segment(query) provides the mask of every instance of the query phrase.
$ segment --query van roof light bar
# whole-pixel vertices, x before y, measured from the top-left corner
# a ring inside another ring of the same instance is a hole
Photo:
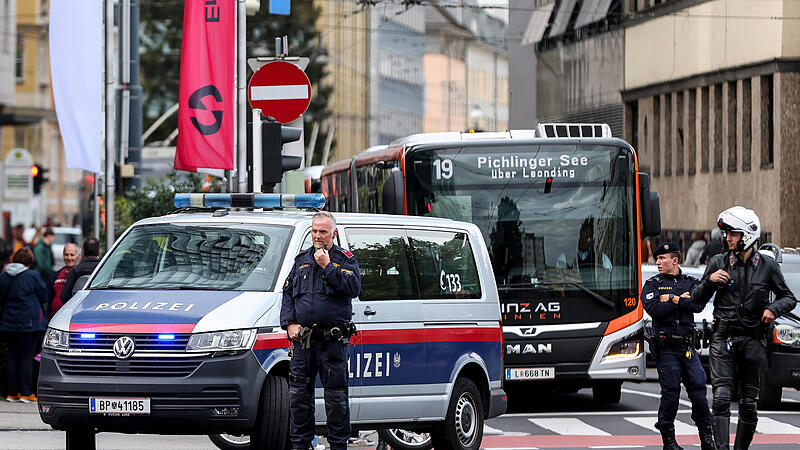
[[[535,137],[546,138],[612,138],[611,130],[609,125],[604,123],[598,124],[576,123],[541,123],[536,126]]]
[[[233,207],[248,208],[301,208],[320,209],[325,206],[325,198],[323,194],[279,194],[257,193],[235,193],[231,194],[215,193],[204,194],[200,193],[180,193],[174,195],[174,204],[176,208],[229,208]]]

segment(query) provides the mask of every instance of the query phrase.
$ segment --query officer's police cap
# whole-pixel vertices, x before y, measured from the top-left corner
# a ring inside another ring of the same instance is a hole
[[[668,253],[679,253],[680,255],[681,251],[677,244],[671,242],[668,242],[660,244],[656,248],[653,253],[654,257],[658,257],[660,255]]]

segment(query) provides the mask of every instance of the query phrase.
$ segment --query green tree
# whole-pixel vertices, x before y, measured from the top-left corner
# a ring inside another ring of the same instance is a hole
[[[140,7],[141,21],[140,65],[143,94],[144,128],[148,127],[178,100],[180,65],[180,56],[184,2],[173,0],[143,0]],[[286,35],[289,41],[289,53],[293,56],[308,56],[311,60],[305,71],[312,83],[314,95],[305,117],[306,137],[310,136],[310,129],[313,123],[329,117],[328,102],[332,89],[320,83],[326,73],[324,57],[327,53],[320,43],[320,34],[316,28],[316,21],[320,11],[309,1],[293,1],[291,16],[269,15],[268,10],[269,0],[262,0],[260,10],[256,16],[247,16],[247,57],[268,56],[274,54],[274,38]],[[164,140],[177,126],[177,114],[173,116],[152,135],[151,140]],[[248,67],[248,79],[253,73]]]

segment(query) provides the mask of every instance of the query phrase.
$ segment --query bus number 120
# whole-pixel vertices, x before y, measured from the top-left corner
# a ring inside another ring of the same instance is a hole
[[[436,171],[436,180],[446,179],[450,179],[453,174],[453,167],[452,160],[448,159],[438,160],[439,159],[433,161]]]

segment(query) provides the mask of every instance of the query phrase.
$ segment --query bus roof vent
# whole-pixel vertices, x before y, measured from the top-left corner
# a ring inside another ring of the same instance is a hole
[[[536,129],[536,137],[557,138],[612,138],[611,130],[609,124],[590,124],[568,123],[539,123]]]

